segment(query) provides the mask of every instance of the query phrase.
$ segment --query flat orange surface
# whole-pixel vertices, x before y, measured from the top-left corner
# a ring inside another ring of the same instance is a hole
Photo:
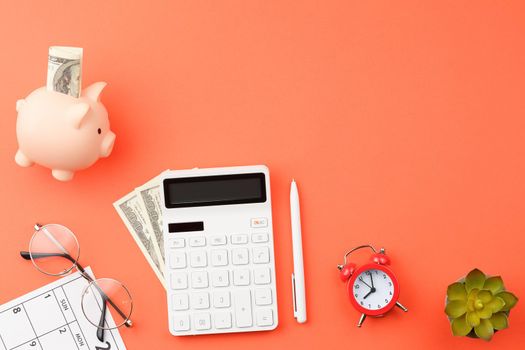
[[[525,242],[525,1],[152,1],[11,1],[0,4],[0,105],[1,161],[0,304],[54,280],[41,274],[18,256],[18,251],[27,247],[34,221],[63,223],[73,229],[81,242],[81,263],[92,266],[97,276],[118,278],[129,286],[136,301],[135,327],[121,332],[128,349],[315,349],[319,348],[376,349],[517,349],[523,347],[525,287],[523,249]],[[168,333],[165,293],[111,203],[164,169],[259,164],[268,164],[271,172],[279,312],[279,329],[264,333],[175,338]],[[20,168],[12,161],[17,147],[15,101],[45,83],[49,45],[76,45],[84,48],[84,85],[103,79],[109,83],[103,95],[117,139],[112,156],[77,174],[72,183],[57,183],[46,168]],[[446,286],[476,266],[490,274],[502,274],[508,288],[522,298],[510,316],[510,328],[497,334],[491,343],[452,336],[443,310]],[[405,314],[396,309],[383,319],[368,319],[361,330],[355,327],[359,315],[349,303],[336,269],[346,250],[364,242],[386,247],[401,285],[400,301],[411,310]],[[293,320],[290,278],[292,262],[288,195],[292,176],[298,181],[301,196],[308,311],[308,323],[300,326]]]

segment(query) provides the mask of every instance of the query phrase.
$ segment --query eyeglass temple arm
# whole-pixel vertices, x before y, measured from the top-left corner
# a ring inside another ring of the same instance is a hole
[[[107,297],[103,292],[101,292],[102,300],[103,298],[101,313],[97,330],[97,337],[102,343],[104,340],[104,328],[105,318],[107,310],[107,305],[106,301],[109,301]]]
[[[89,282],[93,282],[93,279],[86,273],[84,268],[74,259],[68,254],[62,253],[32,253],[32,254],[27,251],[20,251],[20,254],[23,259],[27,260],[43,258],[52,257],[63,257],[67,259],[76,265],[77,269],[81,272],[82,276],[88,280]],[[109,302],[110,304],[124,320],[128,320],[123,324],[127,327],[132,327],[132,322],[127,317],[109,297],[95,284],[95,286],[105,301]],[[103,320],[105,319],[106,309],[106,304],[104,301],[103,308],[101,318]]]
[[[76,263],[74,259],[68,254],[62,253],[34,253],[32,254],[27,251],[20,251],[20,254],[23,259],[27,260],[31,260],[31,258],[35,259],[51,257],[62,257],[67,259],[73,263],[75,264]]]
[[[35,259],[53,257],[62,257],[67,259],[72,262],[83,276],[89,281],[93,281],[93,279],[86,273],[84,268],[74,259],[68,254],[66,253],[32,253],[32,254],[26,251],[20,251],[20,256],[26,260],[31,260],[31,258]]]

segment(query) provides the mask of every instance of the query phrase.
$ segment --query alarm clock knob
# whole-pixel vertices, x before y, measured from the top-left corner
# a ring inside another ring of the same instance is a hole
[[[339,265],[338,267],[340,271],[340,279],[344,282],[348,281],[354,272],[356,268],[356,264],[352,263],[348,263],[344,265]]]
[[[375,263],[381,265],[390,265],[390,259],[384,252],[380,252],[380,253],[373,254],[371,257],[371,260]]]

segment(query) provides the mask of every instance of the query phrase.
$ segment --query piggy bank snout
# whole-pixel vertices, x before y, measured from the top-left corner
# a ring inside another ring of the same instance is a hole
[[[112,131],[108,131],[104,136],[104,137],[101,144],[101,157],[107,157],[111,154],[114,144],[116,136]]]

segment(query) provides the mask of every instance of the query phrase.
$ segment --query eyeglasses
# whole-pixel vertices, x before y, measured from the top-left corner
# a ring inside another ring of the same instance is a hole
[[[36,223],[34,232],[29,244],[29,251],[21,251],[20,255],[26,260],[31,260],[34,266],[42,273],[53,276],[63,276],[68,274],[75,268],[89,283],[81,293],[81,307],[84,315],[89,322],[97,328],[97,337],[100,341],[104,341],[104,330],[111,330],[122,326],[131,327],[132,323],[130,318],[133,308],[133,300],[127,288],[119,281],[108,278],[93,279],[78,262],[80,251],[80,246],[73,232],[63,225],[55,224],[40,225]],[[105,320],[108,308],[113,317],[114,323],[110,324]]]

